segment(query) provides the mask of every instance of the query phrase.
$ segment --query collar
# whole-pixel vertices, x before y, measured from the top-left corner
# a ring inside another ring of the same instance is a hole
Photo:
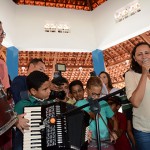
[[[29,99],[30,101],[35,104],[39,104],[44,102],[44,100],[39,99],[31,95],[30,94]]]

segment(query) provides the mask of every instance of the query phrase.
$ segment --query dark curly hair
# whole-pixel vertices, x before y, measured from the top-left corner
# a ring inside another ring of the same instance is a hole
[[[84,89],[83,84],[80,80],[73,80],[69,85],[69,90],[71,94],[72,92],[72,87],[78,85],[83,89]]]
[[[133,49],[131,53],[131,61],[130,68],[137,73],[142,73],[142,67],[136,62],[134,58],[135,56],[136,50],[139,46],[143,45],[147,45],[150,49],[150,44],[149,44],[145,42],[141,42],[137,44]]]

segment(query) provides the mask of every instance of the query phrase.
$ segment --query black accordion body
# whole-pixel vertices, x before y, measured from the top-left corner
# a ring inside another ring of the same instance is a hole
[[[55,102],[50,104],[41,106],[31,107],[25,107],[24,110],[26,114],[25,118],[29,119],[30,125],[30,130],[25,130],[24,135],[23,144],[23,148],[24,150],[28,149],[43,150],[86,150],[87,148],[87,139],[86,134],[89,123],[89,114],[82,110],[74,111],[72,113],[65,115],[61,115],[77,107],[63,102]],[[50,123],[52,118],[56,121],[54,123]]]

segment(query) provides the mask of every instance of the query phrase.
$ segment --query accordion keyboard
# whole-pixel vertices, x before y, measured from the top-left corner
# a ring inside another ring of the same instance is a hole
[[[42,150],[41,134],[40,130],[41,130],[40,126],[41,122],[41,107],[25,107],[24,110],[25,114],[26,112],[25,118],[29,120],[29,126],[30,124],[29,130],[24,130],[23,147],[24,150],[30,150],[28,149],[37,150]]]

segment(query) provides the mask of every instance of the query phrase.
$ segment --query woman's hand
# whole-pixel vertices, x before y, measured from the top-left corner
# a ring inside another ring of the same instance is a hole
[[[149,74],[150,74],[150,58],[145,58],[144,60],[143,58],[142,68],[142,72]]]

